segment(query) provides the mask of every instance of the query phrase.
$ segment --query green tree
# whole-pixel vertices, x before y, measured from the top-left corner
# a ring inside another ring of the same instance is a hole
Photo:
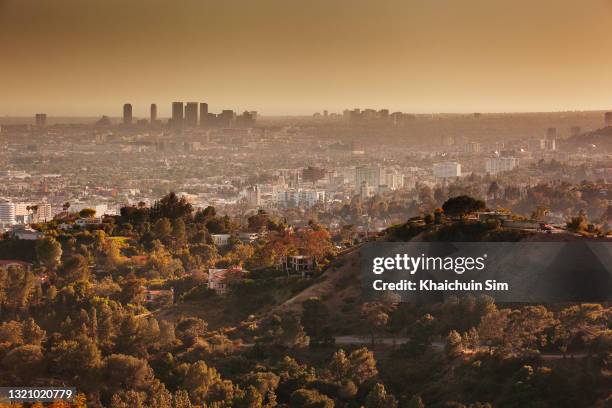
[[[91,208],[83,208],[79,213],[79,217],[84,218],[92,218],[95,216],[96,212],[96,210]]]
[[[328,308],[325,305],[319,298],[310,298],[302,303],[303,308],[302,309],[301,322],[307,334],[312,337],[318,339],[323,337],[328,326],[330,315]]]
[[[298,389],[292,393],[291,398],[291,407],[300,408],[333,408],[334,404],[333,400],[315,390],[305,389]]]
[[[397,401],[393,395],[388,394],[383,384],[377,383],[370,391],[367,396],[365,402],[365,408],[394,408],[398,406]]]
[[[468,196],[466,195],[460,195],[462,196],[451,197],[443,204],[442,208],[445,214],[452,217],[461,217],[472,213],[478,211],[482,210],[486,207],[484,202]]]
[[[38,240],[35,247],[36,251],[37,258],[40,264],[49,270],[54,270],[57,265],[59,264],[62,253],[62,249],[60,244],[52,237],[45,237],[45,238]]]
[[[452,359],[460,355],[462,351],[462,339],[460,334],[456,330],[451,330],[446,338],[445,349],[446,356]]]
[[[349,356],[350,365],[348,375],[355,383],[359,385],[368,380],[372,379],[378,375],[378,371],[376,367],[376,361],[372,352],[365,347],[353,351]]]

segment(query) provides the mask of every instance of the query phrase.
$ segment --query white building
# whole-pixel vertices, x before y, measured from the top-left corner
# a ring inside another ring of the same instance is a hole
[[[369,186],[378,187],[381,183],[381,177],[382,169],[377,166],[357,166],[355,169],[355,185],[359,188],[365,182]]]
[[[211,240],[212,238],[214,244],[218,247],[224,247],[229,245],[230,235],[231,234],[211,234]]]
[[[28,226],[19,226],[14,229],[12,233],[13,237],[22,240],[37,240],[43,238],[44,234],[41,232],[33,229]]]
[[[317,203],[324,203],[326,198],[326,194],[325,190],[307,189],[298,188],[298,189],[280,190],[277,195],[277,201],[280,206],[287,207],[311,207]]]
[[[439,178],[450,178],[459,177],[462,175],[461,168],[461,164],[456,162],[445,162],[441,163],[435,163],[433,166],[433,171],[434,177]]]
[[[7,200],[0,200],[0,224],[12,225],[16,223],[15,204]]]
[[[402,174],[391,172],[387,172],[385,175],[385,181],[383,184],[387,186],[390,190],[395,190],[400,189],[405,186],[404,185],[404,175]]]
[[[494,158],[487,158],[485,166],[486,168],[486,172],[490,174],[497,174],[501,172],[508,171],[512,170],[518,166],[518,159],[513,157],[496,157]]]
[[[48,203],[33,203],[24,202],[20,203],[15,203],[15,216],[20,217],[28,222],[44,222],[52,220],[54,215],[52,209],[51,205]]]

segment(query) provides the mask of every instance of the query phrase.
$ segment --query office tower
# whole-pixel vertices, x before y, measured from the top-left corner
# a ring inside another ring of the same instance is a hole
[[[182,127],[183,123],[184,113],[184,109],[183,102],[173,102],[172,105],[172,117],[171,122],[172,126],[178,127]]]
[[[200,126],[204,127],[208,125],[207,121],[209,112],[208,109],[208,104],[203,102],[199,105]]]
[[[553,127],[549,128],[548,128],[546,132],[546,139],[549,140],[556,139],[557,135],[557,129]]]
[[[358,189],[364,183],[368,186],[379,188],[378,187],[381,183],[381,173],[382,169],[377,166],[358,166],[355,170],[355,184]]]
[[[47,115],[43,113],[37,113],[35,116],[35,122],[37,127],[44,127],[46,124]]]
[[[126,124],[131,124],[132,122],[132,105],[130,104],[124,104],[123,109],[123,123]]]
[[[198,103],[196,102],[187,102],[185,106],[185,113],[184,122],[186,126],[193,127],[197,126],[198,122]]]
[[[606,126],[612,126],[612,112],[606,112],[604,116],[605,118],[605,122]]]
[[[15,204],[7,200],[0,200],[0,225],[5,224],[11,225],[15,224]]]
[[[157,105],[155,104],[151,104],[150,107],[150,123],[153,124],[156,122],[157,118]]]
[[[461,168],[461,164],[454,162],[445,162],[443,163],[434,163],[433,169],[434,177],[439,178],[448,178],[461,177],[462,173]]]
[[[235,119],[235,112],[231,110],[224,110],[217,116],[217,120],[220,127],[224,127],[227,128],[231,127],[234,123]]]
[[[326,173],[326,170],[322,168],[311,166],[308,167],[302,170],[302,180],[305,182],[311,182],[313,183],[318,181],[324,178]]]
[[[486,172],[490,174],[497,174],[501,172],[510,171],[517,167],[519,163],[518,159],[514,157],[497,157],[493,158],[486,158],[485,168]]]
[[[466,153],[468,153],[477,154],[481,152],[482,148],[480,143],[474,142],[470,142],[466,143],[464,148]]]
[[[251,112],[247,111],[246,110],[243,114],[236,117],[236,124],[239,126],[246,127],[250,127],[254,126],[255,122],[255,120]]]

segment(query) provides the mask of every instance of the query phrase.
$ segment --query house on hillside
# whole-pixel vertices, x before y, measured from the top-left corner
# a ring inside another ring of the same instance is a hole
[[[165,304],[172,304],[174,301],[174,289],[172,288],[168,290],[162,289],[158,290],[146,289],[145,292],[145,303],[152,305],[157,305],[161,306]]]
[[[316,264],[315,260],[313,256],[305,255],[289,255],[281,258],[281,265],[287,273],[292,274],[299,274],[305,277],[312,275],[315,268]]]
[[[89,226],[97,226],[102,225],[103,221],[101,217],[93,217],[91,218],[80,218],[75,221],[75,225],[81,228],[83,228]]]
[[[238,279],[244,274],[249,271],[244,270],[239,266],[235,266],[230,268],[218,269],[208,269],[208,288],[212,290],[221,295],[225,295],[229,292],[231,284],[233,280]]]
[[[210,234],[211,238],[214,244],[219,248],[223,248],[228,246],[231,235],[229,234]]]
[[[42,232],[35,230],[28,226],[21,226],[17,227],[13,227],[12,236],[15,238],[23,240],[37,240],[43,238],[44,234]]]

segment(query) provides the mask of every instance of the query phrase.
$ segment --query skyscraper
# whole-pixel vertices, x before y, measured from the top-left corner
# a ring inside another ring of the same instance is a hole
[[[606,112],[605,115],[605,122],[606,126],[612,126],[612,112]]]
[[[44,127],[46,124],[47,115],[43,113],[37,113],[35,116],[35,122],[37,127]]]
[[[157,105],[155,104],[151,104],[150,107],[150,123],[153,124],[156,122],[157,118]]]
[[[232,110],[223,110],[217,117],[218,122],[219,126],[223,127],[228,128],[232,126],[235,120],[235,112]]]
[[[123,123],[126,124],[131,124],[132,122],[132,105],[130,104],[124,104],[123,109]]]
[[[185,119],[184,121],[186,126],[193,127],[197,126],[198,122],[198,103],[196,102],[187,102],[185,106]]]
[[[200,126],[204,127],[207,126],[208,113],[208,104],[203,102],[199,105],[200,125]]]
[[[173,102],[172,105],[172,116],[171,123],[172,121],[172,126],[179,127],[183,126],[184,113],[184,109],[183,102]]]

